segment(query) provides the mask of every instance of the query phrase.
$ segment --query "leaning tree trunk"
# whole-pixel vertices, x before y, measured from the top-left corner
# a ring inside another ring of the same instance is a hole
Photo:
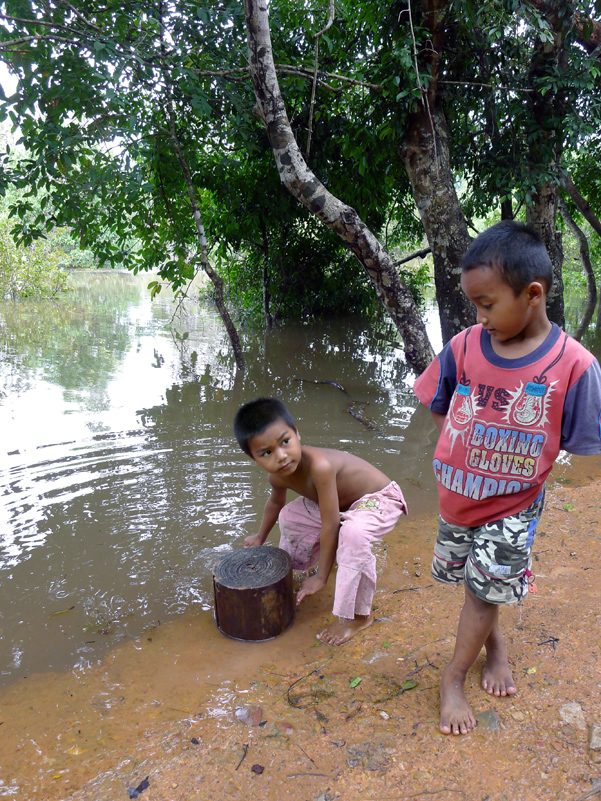
[[[270,35],[267,0],[244,0],[251,78],[260,113],[264,122],[282,182],[294,197],[342,239],[347,244],[366,270],[379,297],[395,324],[404,342],[407,361],[418,373],[422,372],[434,356],[424,324],[410,290],[398,275],[390,255],[355,211],[330,193],[307,166],[295,141],[280,91],[274,64]]]
[[[471,240],[455,189],[454,178],[451,168],[447,124],[438,93],[438,82],[444,43],[448,0],[422,0],[420,9],[421,23],[430,30],[430,46],[415,54],[419,72],[429,74],[428,90],[422,89],[422,104],[420,110],[412,115],[400,152],[413,192],[414,197],[433,256],[436,291],[443,341],[447,342],[453,336],[476,321],[474,308],[460,289],[460,262],[470,244]],[[416,78],[421,89],[421,83],[418,74]]]
[[[595,275],[591,262],[588,241],[585,234],[573,219],[564,200],[560,197],[559,202],[559,210],[566,224],[575,237],[579,245],[581,262],[586,275],[587,289],[587,303],[580,323],[574,337],[579,342],[583,335],[587,330],[594,313],[597,302],[597,289]]]

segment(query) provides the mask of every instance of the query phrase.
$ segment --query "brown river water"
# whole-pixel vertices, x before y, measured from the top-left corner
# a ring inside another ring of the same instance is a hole
[[[57,303],[0,305],[0,483],[0,796],[28,799],[120,799],[149,776],[142,801],[213,798],[374,799],[378,798],[501,799],[550,797],[576,799],[596,780],[579,733],[533,734],[532,749],[549,747],[549,768],[537,768],[535,790],[508,792],[505,780],[466,791],[453,772],[463,754],[474,782],[483,766],[460,745],[452,756],[436,736],[436,672],[449,656],[461,598],[430,582],[428,564],[437,503],[430,461],[436,436],[426,411],[419,409],[411,391],[412,380],[391,327],[355,318],[289,326],[260,337],[243,331],[249,370],[236,379],[226,336],[215,313],[192,303],[177,314],[166,292],[151,304],[145,289],[148,279],[117,272],[74,274],[70,297]],[[216,561],[255,530],[268,493],[264,474],[239,451],[231,433],[231,420],[240,403],[263,394],[281,395],[295,416],[304,443],[349,450],[373,462],[402,486],[412,515],[376,550],[381,592],[377,623],[342,649],[331,649],[313,640],[331,607],[331,588],[304,604],[289,632],[265,644],[238,643],[221,635],[213,621],[212,568]],[[571,644],[589,664],[588,695],[558,697],[557,702],[578,701],[588,715],[587,723],[601,722],[598,675],[591,665],[599,656],[598,606],[591,600],[588,615],[598,620],[592,636]],[[583,492],[601,476],[601,460],[563,457],[554,470],[551,492]],[[599,540],[594,518],[579,530],[597,560],[583,577],[599,580]],[[406,663],[419,672],[423,696],[400,694]],[[237,707],[263,707],[261,726],[244,728],[234,714]],[[541,728],[547,733],[558,721],[537,706]],[[529,723],[527,710],[514,713],[513,724]],[[411,755],[398,753],[399,739],[414,746]],[[289,690],[299,682],[311,700]],[[578,504],[558,496],[557,509]],[[524,622],[512,612],[516,633]],[[363,677],[350,693],[349,680]],[[548,694],[560,683],[550,677]],[[351,412],[371,422],[367,428]]]

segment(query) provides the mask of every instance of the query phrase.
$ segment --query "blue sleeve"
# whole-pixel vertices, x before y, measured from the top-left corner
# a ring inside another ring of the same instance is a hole
[[[454,352],[449,341],[437,357],[439,364],[439,372],[437,388],[429,405],[430,410],[442,414],[446,414],[449,408],[451,400],[457,384],[457,369]]]
[[[601,452],[601,369],[598,362],[595,358],[588,368],[569,390],[566,395],[562,421],[561,448],[572,453],[582,455],[589,455]]]

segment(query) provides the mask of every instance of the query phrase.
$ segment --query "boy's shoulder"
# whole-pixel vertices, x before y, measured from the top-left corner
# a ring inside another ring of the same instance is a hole
[[[314,446],[303,445],[301,449],[308,469],[315,469],[324,468],[328,466],[335,467],[340,464],[344,456],[349,456],[342,451]]]
[[[329,468],[333,469],[335,474],[339,473],[348,466],[352,467],[354,471],[369,471],[375,469],[371,463],[358,456],[339,449],[317,447],[313,446],[302,446],[302,450],[306,459],[307,467],[311,470],[327,469]]]

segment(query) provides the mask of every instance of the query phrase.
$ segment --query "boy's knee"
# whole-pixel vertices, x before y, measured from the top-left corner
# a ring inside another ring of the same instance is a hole
[[[527,579],[525,573],[525,568],[514,575],[507,575],[503,577],[491,575],[484,572],[470,557],[466,563],[464,576],[466,589],[476,598],[483,603],[497,605],[515,604],[521,602],[528,593]]]

